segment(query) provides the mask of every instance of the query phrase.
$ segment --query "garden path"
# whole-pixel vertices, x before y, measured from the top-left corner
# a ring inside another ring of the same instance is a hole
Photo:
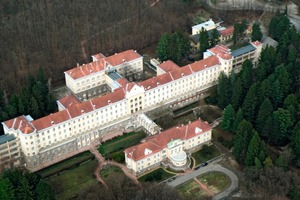
[[[210,196],[214,196],[214,194],[210,191],[206,185],[201,182],[196,178],[194,178],[194,179],[201,188],[207,192]]]

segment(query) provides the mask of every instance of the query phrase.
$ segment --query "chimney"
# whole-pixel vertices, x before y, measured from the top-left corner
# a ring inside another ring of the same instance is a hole
[[[52,126],[54,124],[56,123],[53,121],[51,121]]]
[[[108,100],[108,104],[112,103],[111,102],[111,100]]]
[[[83,110],[81,110],[81,113],[85,113],[85,111]]]

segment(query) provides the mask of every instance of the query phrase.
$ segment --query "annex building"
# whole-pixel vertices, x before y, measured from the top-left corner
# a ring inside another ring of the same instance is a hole
[[[228,75],[234,68],[234,57],[230,51],[224,50],[221,46],[217,46],[215,50],[211,49],[204,57],[204,59],[185,66],[180,67],[170,61],[159,64],[160,70],[157,76],[140,82],[131,82],[126,79],[127,73],[140,73],[143,69],[143,57],[133,50],[126,51],[107,57],[100,54],[94,55],[91,63],[76,67],[65,72],[66,84],[72,94],[57,101],[59,111],[38,119],[33,119],[29,116],[24,115],[2,122],[5,133],[5,137],[10,136],[11,140],[5,139],[0,144],[0,149],[4,149],[0,159],[0,165],[4,157],[13,156],[18,160],[23,161],[28,169],[33,170],[48,166],[51,161],[65,158],[66,153],[77,151],[102,138],[116,127],[124,127],[125,132],[128,127],[143,126],[148,123],[147,128],[153,134],[157,133],[157,126],[151,123],[143,113],[173,102],[187,99],[217,84],[217,80],[221,71]],[[258,42],[250,43],[254,46],[253,63],[257,62],[261,49],[262,44]],[[18,146],[18,150],[13,146],[6,142],[12,142]],[[6,153],[20,151],[21,156],[18,154]]]
[[[133,174],[139,175],[145,171],[162,164],[166,166],[170,167],[175,170],[185,170],[189,168],[190,162],[189,153],[194,150],[199,149],[202,145],[211,143],[211,133],[212,129],[210,125],[198,119],[186,125],[171,128],[162,132],[158,134],[147,138],[141,143],[135,146],[128,148],[124,151],[125,155],[125,160],[127,168],[131,170]]]

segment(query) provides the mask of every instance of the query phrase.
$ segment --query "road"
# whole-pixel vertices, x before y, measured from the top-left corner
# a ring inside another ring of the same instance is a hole
[[[176,177],[176,179],[172,181],[167,183],[169,185],[175,187],[180,185],[200,175],[210,172],[216,171],[221,172],[227,175],[231,180],[231,184],[227,189],[220,193],[216,195],[211,199],[216,200],[221,199],[227,197],[228,197],[229,194],[238,187],[238,178],[233,172],[222,166],[216,163],[220,160],[218,160],[214,162],[209,164],[206,166],[187,174],[182,176]]]

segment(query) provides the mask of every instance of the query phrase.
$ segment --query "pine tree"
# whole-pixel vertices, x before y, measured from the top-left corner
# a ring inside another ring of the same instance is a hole
[[[251,87],[252,83],[252,69],[253,65],[251,61],[247,59],[247,60],[244,61],[242,65],[242,69],[240,73],[241,80],[242,82],[243,90],[243,94],[245,95],[250,87]]]
[[[170,35],[166,33],[162,35],[159,41],[157,48],[158,57],[161,61],[165,61],[169,59],[170,55],[169,54],[169,48],[170,48],[169,46],[171,39]]]
[[[271,95],[272,105],[275,107],[273,108],[278,108],[282,102],[283,95],[282,90],[280,84],[281,83],[277,80],[273,83],[272,87],[272,91],[271,89],[272,93]]]
[[[223,109],[224,108],[230,103],[231,92],[230,85],[230,80],[226,75],[224,72],[221,72],[219,77],[218,80],[217,90],[218,98],[218,106]]]
[[[210,46],[209,41],[209,37],[208,32],[204,29],[202,27],[202,29],[199,34],[199,43],[200,45],[199,52],[202,56],[203,52],[205,52]]]
[[[248,166],[254,166],[255,164],[255,158],[258,157],[259,154],[261,149],[261,141],[259,136],[256,131],[253,135],[248,147],[245,161],[245,165]]]
[[[256,120],[256,129],[261,135],[265,137],[264,132],[263,134],[263,129],[265,125],[266,121],[267,120],[269,116],[271,116],[273,112],[273,108],[271,102],[270,103],[269,99],[265,99],[263,103],[260,106]]]
[[[31,99],[31,107],[30,111],[31,111],[30,113],[33,118],[36,119],[40,117],[41,116],[41,112],[40,112],[37,100],[33,97]]]
[[[218,29],[213,29],[211,33],[210,40],[210,47],[213,47],[219,43],[220,39],[219,40],[220,36],[220,35],[218,31],[216,30]]]
[[[253,42],[258,40],[259,41],[261,40],[263,35],[260,28],[259,24],[255,23],[254,23],[252,27],[252,31],[251,38]]]
[[[230,103],[225,109],[224,113],[223,114],[222,127],[223,130],[225,131],[229,131],[229,132],[233,131],[233,125],[235,118],[235,113],[234,109]]]
[[[239,109],[238,108],[242,106],[243,96],[243,91],[241,78],[239,77],[236,81],[233,87],[231,99],[231,103],[235,110]]]
[[[265,167],[265,168],[269,168],[273,167],[273,162],[271,158],[269,157],[267,157],[265,161],[263,163]]]
[[[259,91],[260,88],[258,83],[256,83],[252,85],[247,94],[245,98],[243,103],[242,108],[244,115],[245,119],[249,120],[250,122],[254,122],[255,120],[257,110],[259,103],[260,92]]]
[[[297,118],[297,114],[299,109],[299,103],[297,98],[295,94],[289,94],[285,99],[283,105],[284,103],[284,108],[290,111],[290,113],[295,120]]]
[[[252,137],[254,129],[251,123],[245,120],[243,120],[239,125],[235,135],[233,139],[234,146],[233,153],[236,159],[239,163],[243,164],[245,158],[248,145]]]
[[[238,126],[244,119],[243,112],[241,108],[239,108],[237,113],[236,116],[233,126],[233,132],[235,133],[237,130]]]
[[[272,119],[272,127],[271,136],[270,138],[272,143],[276,145],[282,145],[286,144],[287,141],[288,143],[288,139],[290,136],[290,130],[293,124],[293,121],[290,114],[288,110],[286,110],[279,108],[278,110],[273,112]]]
[[[261,97],[264,99],[269,99],[269,101],[272,97],[272,87],[271,82],[267,79],[265,79],[261,84],[260,91],[261,89]]]
[[[14,197],[14,192],[13,187],[9,180],[7,179],[1,178],[0,176],[0,199],[5,200],[12,200],[16,199]]]

